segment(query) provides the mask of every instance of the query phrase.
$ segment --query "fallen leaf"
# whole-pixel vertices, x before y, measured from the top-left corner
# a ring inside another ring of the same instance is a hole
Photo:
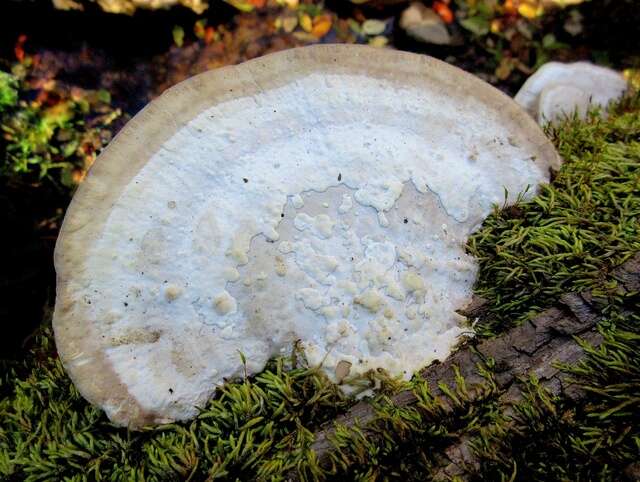
[[[210,44],[214,41],[216,37],[216,33],[214,27],[211,26],[207,26],[205,30],[204,36],[204,40],[206,44]]]
[[[584,0],[550,0],[551,3],[558,6],[563,8],[567,6],[576,5],[583,3]]]
[[[355,20],[350,18],[347,21],[349,27],[354,33],[358,34],[358,35],[362,33],[362,29],[360,24],[356,21]]]
[[[368,44],[373,47],[380,48],[384,47],[388,45],[389,39],[384,36],[379,35],[374,37],[369,40]]]
[[[640,91],[640,69],[627,68],[623,71],[623,75],[632,88],[636,91]]]
[[[503,57],[499,65],[495,71],[495,75],[501,80],[505,80],[509,77],[515,66],[513,59],[507,57]]]
[[[254,6],[253,4],[245,0],[225,0],[225,1],[237,9],[243,12],[249,12],[253,11],[255,7]]]
[[[505,2],[503,6],[504,12],[508,15],[516,15],[517,13],[517,9],[514,4],[512,0],[505,0]]]
[[[466,29],[479,36],[485,35],[489,32],[490,28],[489,21],[485,18],[481,16],[474,16],[460,21],[460,25]]]
[[[197,21],[196,21],[194,25],[193,31],[195,36],[200,39],[203,39],[205,34],[205,29],[207,21],[206,19],[201,19]]]
[[[445,23],[449,24],[453,22],[454,18],[453,12],[451,10],[445,3],[440,1],[433,2],[432,8],[440,17]]]
[[[27,39],[27,35],[21,34],[18,38],[16,44],[14,48],[14,52],[17,59],[20,63],[22,63],[25,57],[24,45]]]
[[[282,26],[283,30],[287,33],[290,33],[294,31],[298,24],[298,20],[297,17],[293,16],[289,16],[282,19]]]
[[[385,31],[386,27],[386,23],[382,21],[374,19],[370,19],[365,21],[362,25],[362,32],[367,35],[372,36],[380,35]]]
[[[528,3],[523,3],[518,6],[517,10],[520,15],[528,19],[533,19],[543,14],[543,10],[542,6],[530,3],[526,2]]]
[[[73,0],[53,0],[53,4],[56,9],[63,10],[80,10],[80,11],[84,10],[83,5]]]
[[[312,35],[311,33],[302,31],[297,31],[292,33],[293,37],[300,41],[311,43],[317,41],[317,38]]]
[[[331,28],[332,24],[332,18],[328,15],[322,15],[317,17],[313,21],[313,25],[311,33],[317,38],[321,38],[329,32]]]
[[[312,31],[313,27],[312,19],[311,18],[308,14],[305,13],[300,16],[300,25],[304,31],[309,33]]]

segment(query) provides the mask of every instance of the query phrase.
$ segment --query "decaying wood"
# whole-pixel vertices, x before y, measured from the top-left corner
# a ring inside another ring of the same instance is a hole
[[[533,374],[540,380],[540,384],[556,395],[561,393],[576,400],[582,398],[584,394],[579,387],[571,384],[566,375],[558,368],[558,364],[575,364],[585,356],[577,338],[596,346],[601,343],[602,337],[595,328],[602,315],[590,292],[580,293],[569,293],[561,296],[557,305],[544,311],[521,326],[514,328],[499,338],[483,341],[473,347],[468,344],[443,362],[432,365],[423,370],[420,375],[427,381],[431,394],[438,398],[444,412],[454,410],[440,385],[455,390],[455,366],[464,378],[471,399],[478,397],[483,390],[474,391],[474,386],[480,387],[485,380],[478,372],[477,365],[490,358],[495,361],[494,375],[496,383],[502,394],[499,400],[506,418],[512,415],[512,406],[523,398],[522,387],[518,380]],[[364,401],[357,404],[348,412],[317,433],[313,447],[321,466],[330,466],[331,437],[335,434],[336,426],[366,428],[376,417],[375,409],[368,402]],[[477,467],[478,462],[471,448],[471,439],[462,436],[445,450],[445,457],[438,477],[443,479],[464,475],[470,469]],[[615,270],[613,274],[619,283],[620,295],[636,294],[640,289],[640,253]],[[406,407],[418,402],[412,391],[403,391],[391,398],[396,407]],[[486,303],[477,298],[463,313],[471,319],[483,315]]]

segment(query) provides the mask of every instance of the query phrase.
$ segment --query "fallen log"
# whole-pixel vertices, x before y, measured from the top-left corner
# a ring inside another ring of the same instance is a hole
[[[578,339],[597,347],[602,341],[602,337],[595,327],[603,316],[598,303],[590,292],[568,293],[560,297],[558,304],[544,311],[522,325],[512,329],[500,337],[483,341],[476,345],[468,344],[443,362],[434,364],[424,369],[419,375],[427,381],[432,396],[437,399],[445,413],[454,410],[445,391],[455,391],[457,372],[464,378],[471,401],[481,393],[472,388],[480,385],[486,380],[478,373],[477,366],[490,358],[494,360],[494,371],[495,383],[502,393],[499,400],[506,416],[512,415],[512,406],[523,398],[522,387],[517,381],[533,374],[540,380],[540,384],[553,395],[563,394],[575,400],[585,397],[583,391],[571,382],[557,364],[575,364],[585,356]],[[368,435],[375,437],[373,431],[367,432],[367,426],[377,418],[375,408],[365,400],[353,406],[349,411],[316,433],[314,442],[311,447],[322,467],[327,468],[331,465],[330,455],[333,448],[331,441],[337,426],[363,428]],[[471,437],[463,436],[451,444],[445,451],[445,457],[437,478],[446,479],[456,476],[460,477],[479,464],[471,448]],[[619,294],[625,296],[636,294],[640,289],[640,252],[611,273],[619,284]],[[413,391],[402,391],[391,398],[391,402],[398,408],[411,406],[419,401]],[[476,298],[463,314],[470,318],[481,316],[486,306],[482,299]],[[289,480],[296,480],[297,476],[291,473]]]

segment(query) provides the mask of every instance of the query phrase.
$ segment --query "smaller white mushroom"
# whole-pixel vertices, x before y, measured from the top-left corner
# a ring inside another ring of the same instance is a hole
[[[516,95],[514,100],[527,110],[540,124],[557,121],[566,115],[571,115],[575,111],[580,117],[584,118],[590,105],[599,106],[604,106],[623,95],[627,88],[627,83],[621,74],[611,69],[594,65],[588,62],[579,62],[567,64],[555,62],[549,62],[543,66],[533,75],[528,79]]]

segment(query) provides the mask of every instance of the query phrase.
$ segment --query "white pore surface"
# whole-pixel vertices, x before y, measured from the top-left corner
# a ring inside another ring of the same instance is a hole
[[[549,62],[543,66],[527,80],[514,99],[542,124],[559,120],[568,115],[572,115],[576,111],[579,116],[584,118],[590,106],[604,106],[623,95],[627,88],[627,83],[622,75],[614,70],[592,64],[588,62],[579,62],[566,64],[555,62]]]
[[[313,74],[273,90],[215,105],[178,131],[132,180],[114,206],[100,240],[93,248],[84,278],[85,296],[105,338],[105,351],[117,374],[142,406],[173,419],[191,418],[225,379],[243,374],[240,352],[245,355],[249,374],[261,370],[269,358],[290,349],[295,340],[301,340],[310,364],[321,365],[335,381],[335,366],[342,360],[352,363],[349,377],[379,367],[406,377],[435,359],[445,359],[465,328],[456,310],[469,303],[477,266],[463,249],[468,234],[479,225],[495,203],[503,203],[505,187],[511,200],[528,187],[546,181],[547,174],[531,160],[532,147],[526,138],[514,138],[507,125],[474,98],[439,98],[427,91],[360,76]],[[118,407],[104,407],[109,414]]]

